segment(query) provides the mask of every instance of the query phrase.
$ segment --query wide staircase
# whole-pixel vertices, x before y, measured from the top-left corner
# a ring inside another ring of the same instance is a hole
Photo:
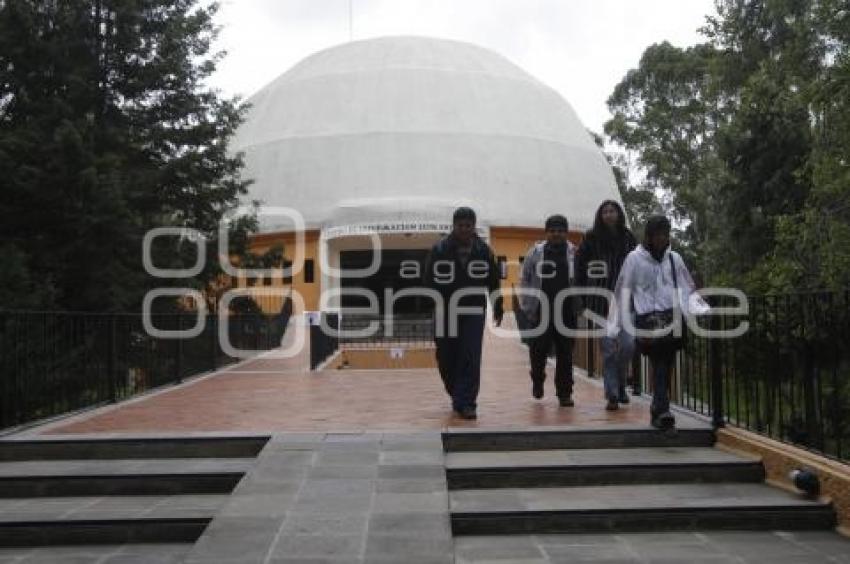
[[[97,555],[105,550],[115,552],[117,547],[135,547],[130,553],[145,560],[145,555],[162,559],[164,553],[156,545],[165,545],[178,557],[182,548],[188,551],[253,463],[268,437],[219,437],[215,438],[163,438],[67,440],[16,440],[0,442],[0,547],[31,547],[53,557],[46,547],[71,545],[92,547],[75,549],[77,554]]]
[[[534,430],[510,432],[459,430],[444,434],[452,532],[457,537],[469,535],[515,535],[725,530],[780,530],[784,531],[827,530],[834,527],[836,518],[832,506],[764,484],[764,469],[760,461],[731,454],[713,447],[714,437],[711,429],[682,429],[674,438],[651,429],[561,430]]]

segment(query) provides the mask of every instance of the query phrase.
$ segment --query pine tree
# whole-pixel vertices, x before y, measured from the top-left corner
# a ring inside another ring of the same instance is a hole
[[[4,297],[0,307],[31,306],[35,295],[41,307],[104,311],[137,308],[146,289],[177,282],[151,279],[142,268],[142,238],[149,229],[159,226],[191,227],[213,239],[221,216],[236,204],[248,184],[240,178],[241,157],[228,154],[226,141],[242,120],[238,100],[225,98],[204,83],[223,54],[210,52],[217,30],[213,22],[217,7],[194,0],[8,0],[0,3],[0,180],[2,184],[0,242],[16,259],[18,284],[28,296]],[[195,262],[191,245],[164,240],[155,247],[154,263],[161,268],[174,268]],[[201,287],[218,272],[215,262],[209,262],[203,274],[188,284]]]

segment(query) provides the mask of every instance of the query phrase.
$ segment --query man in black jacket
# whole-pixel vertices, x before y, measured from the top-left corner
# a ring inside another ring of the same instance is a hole
[[[477,418],[476,401],[479,389],[482,342],[486,311],[487,297],[499,288],[499,271],[491,248],[475,232],[476,217],[474,211],[466,206],[454,211],[452,232],[433,246],[424,271],[425,286],[434,289],[442,296],[441,312],[435,312],[435,339],[438,368],[447,392],[451,397],[454,411],[465,420]],[[497,326],[501,323],[503,313],[502,297],[493,300],[494,316]]]

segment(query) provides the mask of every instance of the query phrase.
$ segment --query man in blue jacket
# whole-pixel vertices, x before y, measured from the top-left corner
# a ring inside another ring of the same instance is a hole
[[[487,299],[499,288],[499,270],[491,249],[476,233],[476,214],[470,207],[460,207],[453,213],[453,231],[433,246],[424,271],[424,282],[427,287],[437,290],[443,298],[442,312],[436,312],[435,343],[439,371],[447,392],[451,396],[454,411],[464,419],[477,419],[477,397],[480,385],[480,370],[483,332],[485,323]],[[502,298],[498,297],[493,303],[495,321],[498,326],[503,317]],[[453,307],[453,294],[456,302]]]

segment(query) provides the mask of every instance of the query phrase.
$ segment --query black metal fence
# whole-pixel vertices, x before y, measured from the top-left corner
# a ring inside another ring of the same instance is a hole
[[[208,316],[200,334],[193,338],[173,339],[153,337],[145,330],[141,314],[104,314],[49,312],[14,312],[0,312],[0,428],[6,428],[73,411],[127,398],[144,391],[167,384],[180,382],[183,378],[220,367],[236,360],[223,350],[219,339],[220,323],[226,323],[225,332],[232,347],[238,350],[268,350],[279,345],[285,326],[279,316],[235,315],[221,321],[217,317]],[[185,330],[195,326],[195,313],[151,315],[153,327],[162,330]]]
[[[340,327],[339,326],[339,316],[335,313],[320,313],[321,316],[316,323],[310,325],[310,366],[311,370],[315,370],[318,366],[333,354],[339,347],[339,339],[332,333]],[[326,332],[323,328],[323,324],[330,328],[334,331]]]
[[[421,315],[396,315],[390,318],[382,316],[354,315],[343,315],[341,326],[343,332],[340,338],[341,344],[362,347],[379,347],[403,344],[433,344],[434,340],[435,328],[432,314]]]
[[[688,332],[685,349],[677,356],[670,398],[682,407],[712,417],[716,424],[730,424],[846,461],[850,459],[850,291],[755,296],[748,297],[748,313],[711,318],[712,327],[707,327],[705,319],[700,323],[710,329],[728,331],[747,321],[750,326],[741,337],[727,339],[708,338]],[[637,385],[651,393],[650,363],[641,358],[637,363]],[[729,300],[718,300],[712,305],[721,306],[733,305]]]
[[[711,417],[716,427],[727,424],[743,428],[844,461],[850,461],[850,290],[840,292],[805,293],[747,297],[748,313],[706,317],[698,321],[701,327],[715,331],[729,332],[743,322],[749,323],[746,332],[735,338],[709,338],[688,330],[685,349],[677,354],[671,381],[671,401],[686,409]],[[578,338],[574,352],[574,363],[592,377],[602,377],[602,357],[597,339]],[[635,393],[652,393],[651,362],[637,354],[627,378]],[[730,307],[738,304],[730,298],[713,300],[713,307]],[[519,314],[516,321],[521,329],[528,324]]]
[[[402,345],[432,345],[434,341],[434,323],[431,315],[396,315],[389,319],[379,315],[343,314],[341,317],[334,313],[322,313],[327,325],[337,331],[329,332],[324,331],[318,322],[310,327],[310,345],[311,349],[310,362],[311,369],[315,369],[341,347],[354,348],[381,348]]]

